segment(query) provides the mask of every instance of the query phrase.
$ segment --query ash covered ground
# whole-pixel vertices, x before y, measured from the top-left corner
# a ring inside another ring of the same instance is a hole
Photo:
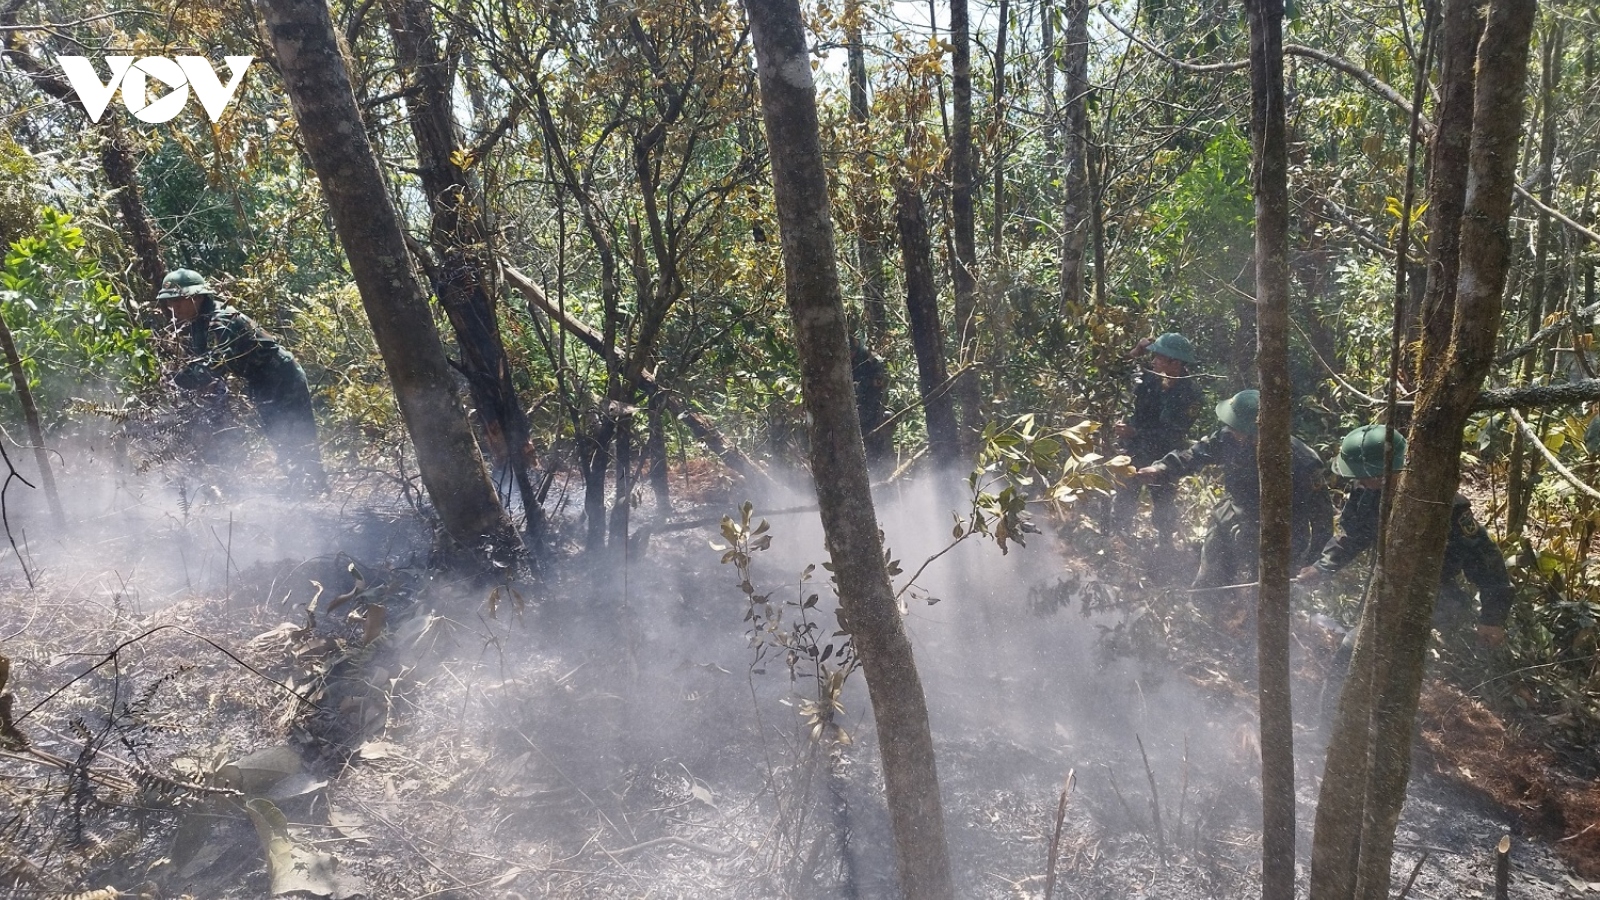
[[[873,725],[861,674],[848,679],[835,718],[849,744],[813,742],[808,704],[817,694],[804,658],[795,679],[781,646],[757,653],[733,566],[719,564],[716,525],[657,533],[648,547],[598,564],[567,558],[531,582],[449,576],[427,570],[429,535],[400,498],[296,502],[261,493],[211,498],[148,480],[77,497],[70,531],[56,532],[25,502],[11,509],[20,549],[6,563],[0,620],[22,746],[1,754],[4,890],[34,898],[109,887],[132,896],[259,897],[276,892],[339,897],[887,898],[897,896]],[[1187,565],[1184,559],[1097,558],[1040,537],[1006,554],[974,539],[932,562],[907,596],[908,619],[935,729],[949,846],[960,897],[1043,898],[1053,848],[1056,898],[1214,898],[1258,895],[1259,793],[1247,663],[1176,661],[1155,651],[1170,624],[1128,584],[1109,588],[1092,573]],[[1512,896],[1542,900],[1590,892],[1540,839],[1522,836],[1517,813],[1488,806],[1419,759],[1396,858],[1396,878],[1416,899],[1492,896],[1494,844],[1514,832]],[[750,580],[792,622],[804,613],[826,644],[835,626],[824,573],[800,574],[824,558],[814,513],[771,517],[773,548],[756,555]],[[879,498],[887,540],[908,575],[948,542],[953,504],[906,487]],[[1320,752],[1315,647],[1303,642],[1298,715],[1301,849],[1307,855]],[[1068,773],[1074,777],[1059,832],[1055,823]],[[734,511],[730,502],[682,517]]]

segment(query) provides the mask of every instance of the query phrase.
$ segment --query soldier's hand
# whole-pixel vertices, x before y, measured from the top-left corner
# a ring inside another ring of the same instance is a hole
[[[1296,584],[1308,586],[1322,580],[1327,574],[1314,565],[1310,565],[1303,568],[1297,575],[1294,580]]]
[[[1497,626],[1478,624],[1475,629],[1480,643],[1490,649],[1499,649],[1505,646],[1506,640],[1506,629],[1502,626]]]
[[[1133,475],[1134,479],[1140,481],[1151,481],[1161,476],[1165,472],[1162,468],[1154,466],[1145,466],[1136,470]]]
[[[1128,355],[1131,360],[1139,357],[1144,354],[1146,350],[1155,340],[1153,337],[1145,337],[1140,339]]]

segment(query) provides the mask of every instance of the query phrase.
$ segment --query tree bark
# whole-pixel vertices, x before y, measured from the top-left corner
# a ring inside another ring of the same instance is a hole
[[[910,335],[918,367],[919,384],[930,454],[937,466],[947,471],[954,470],[961,462],[959,430],[949,389],[942,330],[938,314],[937,291],[932,269],[931,242],[923,196],[909,176],[903,176],[897,184],[896,215],[905,274]]]
[[[866,676],[877,726],[903,896],[911,900],[954,900],[937,774],[924,693],[885,566],[864,451],[855,412],[842,298],[838,278],[807,36],[797,0],[745,0],[754,44],[782,243],[786,290],[799,352],[804,403],[810,419],[810,458],[824,531],[840,597],[841,627],[850,632]]]
[[[453,328],[461,357],[460,366],[495,457],[509,467],[518,490],[531,540],[543,531],[541,509],[534,496],[527,455],[531,427],[515,389],[498,322],[494,287],[492,239],[480,193],[467,170],[453,110],[453,69],[439,56],[431,6],[424,0],[388,0],[385,4],[399,65],[409,76],[415,93],[407,97],[408,121],[417,147],[419,176],[431,211],[430,244],[438,260],[438,279],[433,289]]]
[[[876,354],[887,352],[889,343],[888,290],[884,267],[884,228],[882,203],[874,154],[864,149],[856,155],[857,176],[862,179],[853,193],[857,223],[856,234],[856,253],[860,276],[866,335],[863,342],[869,359],[878,360]],[[850,119],[858,131],[857,140],[863,140],[868,132],[870,108],[862,26],[863,13],[860,0],[850,0],[846,11],[850,105]],[[886,396],[887,378],[865,388],[875,402],[864,405],[862,424],[869,466],[876,468],[887,463],[893,453],[894,428],[881,428],[882,416],[869,421],[867,407],[881,411]]]
[[[983,427],[984,415],[980,398],[982,392],[976,367],[978,298],[976,253],[975,184],[972,139],[972,83],[969,16],[967,0],[950,0],[950,42],[952,49],[950,152],[952,238],[954,254],[953,274],[955,299],[953,308],[958,364],[964,368],[955,385],[956,400],[961,409],[963,450],[969,446]]]
[[[1430,332],[1435,343],[1441,346],[1449,331],[1459,268],[1459,228],[1465,197],[1475,95],[1474,67],[1484,24],[1480,4],[1450,0],[1444,6],[1440,46],[1440,80],[1428,184],[1429,207],[1426,216],[1430,238],[1427,284],[1417,327],[1408,330],[1414,343]],[[1424,374],[1419,363],[1411,377],[1418,380]]]
[[[865,184],[859,185],[855,197],[857,223],[857,260],[860,270],[862,298],[867,330],[866,342],[869,349],[881,353],[887,349],[889,324],[887,304],[888,287],[884,269],[884,228],[882,204],[873,154],[863,151],[855,160]],[[869,86],[862,33],[862,0],[849,0],[846,13],[850,104],[850,120],[865,134],[870,118]],[[874,454],[869,440],[869,457]]]
[[[1062,199],[1059,290],[1061,318],[1066,322],[1078,318],[1074,311],[1085,298],[1084,262],[1089,238],[1090,190],[1088,148],[1088,19],[1090,8],[1089,0],[1066,0],[1064,12],[1065,31],[1061,56],[1065,73],[1065,93],[1061,133]]]
[[[1291,420],[1293,399],[1289,373],[1288,166],[1282,38],[1284,0],[1246,0],[1250,36],[1251,128],[1254,151],[1257,360],[1261,389],[1257,442],[1260,485],[1259,581],[1258,594],[1258,685],[1263,811],[1262,900],[1293,900],[1295,868],[1295,803],[1289,645],[1292,494]]]
[[[361,123],[345,57],[333,27],[326,0],[260,0],[260,6],[305,146],[320,183],[417,455],[420,472],[446,534],[463,549],[476,550],[486,541],[497,553],[519,546],[515,531],[496,497],[463,410],[455,394],[452,376],[404,239],[403,227]]]
[[[1442,222],[1446,227],[1459,227],[1459,265],[1453,307],[1430,307],[1425,315],[1422,371],[1426,373],[1414,412],[1406,465],[1399,479],[1387,532],[1389,545],[1381,557],[1351,667],[1352,680],[1370,683],[1370,697],[1361,697],[1348,686],[1341,701],[1324,775],[1314,843],[1311,900],[1380,900],[1387,897],[1396,826],[1407,783],[1413,726],[1434,602],[1449,525],[1450,500],[1458,486],[1461,433],[1493,358],[1510,251],[1509,222],[1530,39],[1536,0],[1492,0],[1476,58],[1476,80],[1463,213],[1458,223]]]

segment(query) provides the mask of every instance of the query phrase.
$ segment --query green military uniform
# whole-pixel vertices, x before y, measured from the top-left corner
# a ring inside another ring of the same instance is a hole
[[[1469,499],[1459,494],[1454,498],[1440,584],[1440,598],[1450,602],[1436,605],[1436,615],[1450,616],[1470,598],[1457,587],[1459,576],[1464,575],[1479,591],[1481,604],[1479,622],[1488,626],[1503,627],[1511,609],[1513,592],[1504,560],[1497,546],[1474,516]],[[1348,495],[1339,516],[1337,531],[1324,548],[1315,568],[1330,574],[1341,569],[1376,544],[1379,530],[1381,490],[1356,486]]]
[[[1219,429],[1180,451],[1171,452],[1155,464],[1161,482],[1170,482],[1209,466],[1220,467],[1225,495],[1213,508],[1202,548],[1201,566],[1192,586],[1198,588],[1250,582],[1256,578],[1260,515],[1260,489],[1255,440],[1240,441]],[[1298,438],[1291,438],[1293,462],[1292,560],[1304,561],[1327,541],[1333,512],[1320,457]]]
[[[316,489],[326,486],[307,378],[293,356],[251,318],[219,301],[202,278],[189,270],[179,270],[167,276],[157,299],[170,300],[180,296],[196,296],[201,304],[198,317],[184,327],[188,356],[174,380],[180,388],[202,389],[229,374],[242,380],[280,465],[293,483]]]
[[[1156,372],[1142,368],[1133,381],[1133,411],[1127,423],[1129,430],[1124,447],[1134,466],[1148,465],[1185,446],[1200,409],[1201,393],[1194,381],[1188,378],[1167,378]],[[1177,527],[1176,484],[1172,482],[1148,484],[1152,507],[1150,519],[1159,539],[1164,543]],[[1116,518],[1120,527],[1130,527],[1141,485],[1130,484],[1123,487],[1116,496]]]

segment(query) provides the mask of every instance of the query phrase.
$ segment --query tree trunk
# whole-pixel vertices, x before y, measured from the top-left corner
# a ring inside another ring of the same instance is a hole
[[[1380,559],[1351,667],[1352,680],[1370,683],[1370,697],[1362,697],[1347,686],[1332,739],[1318,808],[1310,900],[1382,900],[1387,897],[1395,830],[1408,779],[1412,734],[1433,607],[1449,524],[1450,501],[1458,486],[1461,433],[1493,358],[1509,257],[1509,222],[1528,53],[1536,0],[1494,0],[1488,7],[1485,31],[1478,46],[1473,121],[1468,148],[1467,188],[1459,228],[1459,263],[1454,308],[1429,307],[1424,325],[1423,370],[1426,374],[1415,409],[1405,470],[1401,473],[1387,530],[1389,546]]]
[[[998,11],[998,28],[995,45],[992,84],[991,154],[993,162],[992,212],[990,234],[990,253],[995,265],[1000,266],[1003,258],[1003,237],[1006,206],[1004,199],[1005,154],[1003,135],[1006,123],[1005,110],[1006,98],[1005,68],[1010,11],[1009,0],[1000,0]]]
[[[1459,228],[1465,197],[1476,85],[1473,72],[1484,19],[1478,3],[1446,1],[1444,7],[1440,46],[1440,80],[1435,118],[1436,126],[1431,151],[1427,218],[1430,254],[1426,289],[1417,331],[1408,343],[1419,341],[1430,332],[1434,343],[1441,346],[1447,338],[1454,308],[1459,259]],[[1410,380],[1417,384],[1423,373],[1420,359]]]
[[[423,481],[439,514],[444,531],[463,549],[475,550],[486,540],[498,552],[518,545],[517,536],[495,494],[461,405],[427,303],[426,295],[412,268],[401,222],[364,131],[345,62],[325,0],[260,0],[260,5],[308,155],[317,174],[415,449]]]
[[[632,413],[623,413],[619,418],[615,433],[615,454],[613,467],[615,474],[615,482],[610,520],[609,545],[618,556],[625,553],[630,524],[631,500],[633,489],[634,453],[633,427],[634,419]]]
[[[664,421],[666,405],[664,395],[657,392],[650,395],[648,403],[648,429],[646,451],[649,469],[648,476],[655,502],[655,519],[663,522],[671,515],[672,509],[670,493],[668,459]]]
[[[884,237],[883,212],[873,154],[865,151],[858,155],[856,162],[864,182],[856,191],[857,243],[857,260],[860,271],[863,306],[867,332],[866,343],[870,350],[881,353],[887,350],[889,323],[887,308],[888,289],[884,269]],[[864,133],[871,117],[868,78],[861,27],[861,0],[849,0],[846,17],[847,25],[850,113],[851,122]]]
[[[1558,93],[1563,54],[1563,29],[1557,21],[1542,42],[1543,47],[1539,105],[1542,130],[1539,151],[1539,198],[1548,208],[1554,199],[1554,166],[1556,154]],[[1560,279],[1551,261],[1554,242],[1552,217],[1541,210],[1536,220],[1535,255],[1532,284],[1526,293],[1529,338],[1539,335],[1547,317],[1553,314],[1561,299]],[[1524,464],[1526,438],[1521,428],[1514,431],[1507,487],[1506,539],[1511,546],[1520,546],[1542,457],[1534,453],[1530,464]],[[1543,354],[1530,354],[1522,359],[1521,380],[1531,384],[1542,369],[1546,375],[1553,370],[1554,351]]]
[[[956,400],[961,409],[963,450],[968,448],[983,427],[984,415],[980,398],[982,392],[975,363],[977,352],[977,287],[974,159],[972,143],[972,84],[969,17],[967,0],[950,0],[950,42],[952,49],[952,115],[949,148],[950,158],[954,296],[954,326],[958,363],[963,369],[955,387]]]
[[[810,419],[810,458],[827,547],[839,589],[841,626],[850,633],[865,672],[877,727],[903,896],[911,900],[954,900],[927,706],[907,634],[888,577],[853,400],[842,298],[838,279],[807,34],[797,0],[746,0],[754,46],[782,241],[786,288],[799,352],[804,403]]]
[[[1090,5],[1088,0],[1067,0],[1064,11],[1065,29],[1062,57],[1065,73],[1064,119],[1061,132],[1062,200],[1059,290],[1061,318],[1071,322],[1079,317],[1074,311],[1085,298],[1084,263],[1089,237],[1090,191],[1088,149],[1088,20]]]
[[[407,72],[417,93],[407,99],[409,125],[417,146],[419,175],[431,212],[430,244],[439,262],[435,293],[451,324],[461,356],[460,366],[497,462],[508,465],[517,486],[531,540],[543,531],[541,509],[535,500],[527,453],[531,428],[516,392],[499,327],[493,283],[492,233],[485,220],[482,200],[461,158],[462,143],[454,120],[452,70],[439,55],[430,5],[424,0],[389,0],[385,3],[400,67]]]
[[[1258,593],[1258,685],[1263,811],[1262,900],[1293,900],[1295,869],[1295,801],[1289,646],[1292,495],[1291,423],[1293,398],[1289,375],[1288,171],[1282,38],[1284,0],[1246,0],[1249,28],[1255,196],[1255,253],[1258,344],[1257,361],[1262,392],[1257,436],[1260,486],[1259,582]]]
[[[889,325],[887,305],[887,282],[884,269],[884,228],[882,204],[874,155],[867,149],[857,154],[855,162],[861,182],[853,193],[857,219],[856,248],[866,332],[863,342],[870,372],[855,372],[857,381],[884,368],[878,354],[888,351]],[[867,71],[861,27],[862,15],[860,0],[849,0],[846,13],[850,104],[850,119],[862,136],[866,135],[870,112]],[[861,407],[861,420],[869,466],[876,469],[888,462],[893,454],[893,428],[881,428],[887,392],[887,378],[879,378],[858,391],[858,403]]]
[[[938,467],[947,471],[955,469],[961,462],[958,426],[949,387],[931,258],[931,243],[923,196],[909,176],[903,176],[897,184],[896,214],[905,274],[910,335],[918,366],[920,394],[924,412],[930,454]]]

